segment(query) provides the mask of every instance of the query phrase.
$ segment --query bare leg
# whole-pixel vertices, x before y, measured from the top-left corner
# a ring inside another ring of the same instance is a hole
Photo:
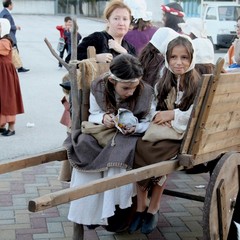
[[[156,185],[153,187],[152,194],[148,210],[147,212],[154,214],[156,214],[158,211],[160,207],[161,198],[163,193],[163,191],[165,187],[166,181],[162,186]]]
[[[8,129],[11,131],[14,131],[15,129],[15,122],[10,122],[8,123],[9,125]]]
[[[148,192],[141,189],[137,183],[137,207],[136,212],[130,225],[128,231],[130,234],[138,230],[142,226],[144,217],[146,212],[145,211],[147,207],[147,196]]]
[[[147,206],[147,196],[148,192],[147,191],[143,191],[139,186],[137,183],[137,212],[141,212],[145,211],[145,210]]]
[[[160,207],[160,205],[161,199],[166,182],[165,180],[165,182],[161,184],[161,186],[157,184],[153,186],[151,198],[148,210],[145,216],[141,230],[142,233],[144,234],[148,234],[152,232],[156,227],[158,222],[158,211]]]
[[[80,224],[74,223],[73,226],[73,238],[71,239],[76,240],[83,240],[84,238],[84,228],[82,224]]]

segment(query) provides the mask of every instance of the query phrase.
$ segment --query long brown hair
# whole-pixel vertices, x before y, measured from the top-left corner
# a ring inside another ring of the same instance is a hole
[[[143,75],[143,81],[144,81],[154,87],[156,82],[159,80],[160,76],[160,71],[163,66],[165,61],[164,57],[159,51],[156,47],[154,47],[152,43],[148,43],[143,49],[140,53],[139,57],[139,61],[140,61],[142,65],[144,70]]]
[[[133,19],[131,23],[132,27],[132,29],[140,31],[144,31],[148,28],[152,27],[153,25],[151,21],[145,21],[141,18],[137,19]]]
[[[179,105],[176,105],[180,110],[185,111],[190,107],[193,102],[196,95],[197,90],[200,78],[200,76],[197,71],[193,67],[193,69],[181,75],[182,85],[183,96]],[[164,101],[167,97],[172,88],[177,88],[177,76],[173,73],[166,67],[162,77],[157,85],[158,97],[157,95],[158,103],[157,110],[167,110],[167,107]],[[173,48],[180,45],[185,47],[188,53],[189,58],[191,63],[193,59],[193,55],[194,51],[192,44],[190,41],[183,37],[177,37],[169,43],[167,49],[166,56],[168,63],[172,54]]]
[[[211,63],[207,63],[205,64],[201,63],[201,64],[199,63],[197,64],[195,64],[195,68],[196,70],[200,75],[205,74],[212,74],[214,70],[215,65]]]
[[[164,26],[167,27],[168,27],[180,33],[182,31],[180,27],[178,25],[179,23],[183,23],[185,22],[183,17],[177,16],[167,12],[165,12],[166,21],[165,22]],[[168,4],[167,5],[165,5],[169,7],[177,10],[183,12],[183,10],[180,4],[179,4],[175,2],[172,2]]]
[[[137,58],[129,54],[120,54],[114,58],[110,65],[110,69],[111,73],[115,75],[118,78],[120,78],[124,80],[122,81],[137,78],[141,78],[143,74],[143,70],[141,64]],[[98,84],[104,84],[105,86],[105,93],[104,91],[105,96],[106,108],[109,112],[114,113],[116,114],[118,109],[117,106],[116,98],[115,93],[115,89],[114,87],[117,82],[117,80],[115,84],[110,81],[110,73],[106,73],[104,77],[100,80]],[[140,79],[140,82],[133,94],[132,96],[125,100],[128,104],[130,110],[134,111],[133,110],[136,104],[137,98],[140,94],[143,88],[143,84]]]

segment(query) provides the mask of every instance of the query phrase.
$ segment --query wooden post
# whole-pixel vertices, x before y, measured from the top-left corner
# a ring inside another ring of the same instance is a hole
[[[72,118],[71,129],[72,131],[80,128],[81,119],[80,116],[80,90],[78,89],[77,82],[77,63],[78,65],[77,56],[77,26],[76,19],[73,19],[73,26],[71,36],[71,59],[69,64],[68,64],[60,58],[52,48],[48,41],[44,39],[53,55],[57,58],[59,62],[61,62],[64,67],[68,70],[70,78],[71,84],[71,90],[72,112]],[[82,224],[74,224],[73,229],[73,240],[83,240],[84,238],[84,229]]]

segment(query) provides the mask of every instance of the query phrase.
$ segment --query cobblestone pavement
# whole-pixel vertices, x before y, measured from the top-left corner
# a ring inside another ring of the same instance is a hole
[[[42,211],[34,213],[28,211],[28,201],[42,195],[62,189],[67,188],[70,184],[58,181],[58,175],[61,165],[58,161],[9,173],[0,175],[0,240],[68,240],[72,239],[73,225],[67,218],[69,204],[65,204]],[[85,239],[88,240],[178,240],[197,240],[202,239],[202,215],[203,203],[175,197],[164,195],[161,204],[157,229],[150,234],[146,236],[140,233],[140,231],[130,235],[126,232],[119,234],[108,232],[103,228],[99,227],[94,230],[89,230],[85,227]],[[170,175],[167,185],[167,189],[197,194],[198,195],[205,196],[205,188],[197,188],[201,185],[207,186],[209,177],[208,173],[191,175],[181,171]]]

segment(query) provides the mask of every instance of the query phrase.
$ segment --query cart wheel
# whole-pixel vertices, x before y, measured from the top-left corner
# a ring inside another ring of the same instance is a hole
[[[219,161],[214,169],[212,174],[207,188],[206,193],[203,212],[203,233],[204,239],[218,240],[227,240],[229,231],[233,218],[234,210],[239,207],[240,203],[238,195],[240,182],[240,153],[230,152],[223,155]]]

